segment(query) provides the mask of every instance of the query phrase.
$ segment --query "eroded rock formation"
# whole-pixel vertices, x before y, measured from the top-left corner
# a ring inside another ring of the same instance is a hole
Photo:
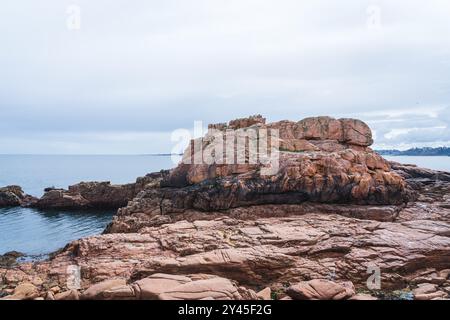
[[[48,260],[35,263],[26,263],[10,268],[0,266],[0,292],[8,298],[33,299],[170,299],[338,299],[371,300],[379,298],[447,299],[450,291],[450,174],[385,161],[368,147],[372,141],[370,130],[360,121],[347,119],[313,118],[297,122],[284,121],[268,125],[260,116],[209,126],[220,131],[245,129],[251,127],[279,129],[279,168],[271,176],[260,173],[267,163],[241,164],[182,164],[172,171],[148,176],[134,199],[120,210],[104,234],[74,241]],[[80,267],[81,284],[76,290],[71,287],[69,268]],[[381,288],[368,287],[371,270],[379,270]],[[200,143],[206,146],[214,145],[215,138],[209,135]]]
[[[335,119],[327,117],[309,118],[298,122],[284,121],[266,124],[264,118],[257,116],[232,121],[227,125],[223,124],[211,125],[205,137],[192,143],[183,156],[183,162],[162,179],[160,188],[148,188],[139,194],[126,207],[121,209],[108,230],[112,232],[133,232],[146,225],[154,225],[191,217],[230,215],[260,216],[269,206],[282,215],[285,210],[277,208],[284,205],[289,211],[305,212],[308,203],[342,204],[353,205],[352,210],[336,210],[360,217],[371,215],[366,205],[385,205],[398,206],[387,211],[380,209],[376,215],[381,220],[392,220],[401,206],[414,199],[415,194],[398,173],[391,170],[389,163],[369,148],[372,138],[370,129],[362,121],[351,119]],[[226,163],[227,156],[216,150],[226,142],[231,133],[231,139],[237,140],[243,137],[248,140],[243,149],[234,143],[232,150],[234,156],[245,154],[244,163]],[[250,145],[257,145],[271,130],[275,130],[277,141],[270,141],[276,148],[269,148],[271,154],[267,155],[258,148],[251,164]],[[276,170],[268,174],[264,172],[275,164],[264,162],[264,156],[271,156],[276,153]],[[210,164],[193,162],[211,154],[214,162]]]
[[[20,186],[9,186],[0,188],[0,207],[11,207],[24,205],[25,206],[37,200],[37,199],[32,196],[25,194]]]
[[[158,185],[164,174],[164,170],[163,172],[148,174],[147,176],[138,178],[135,183],[119,185],[114,185],[109,182],[82,182],[75,185],[69,186],[68,190],[52,188],[48,188],[42,197],[36,201],[32,202],[29,206],[44,209],[52,208],[67,209],[100,208],[118,208],[124,206],[146,187],[150,187]]]

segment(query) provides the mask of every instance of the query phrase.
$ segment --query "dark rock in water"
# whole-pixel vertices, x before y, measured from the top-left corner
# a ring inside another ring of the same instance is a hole
[[[390,161],[391,168],[398,173],[407,180],[412,181],[422,182],[431,181],[431,182],[438,181],[443,181],[450,182],[450,173],[448,172],[438,171],[419,167],[415,165],[409,164],[402,164],[392,161]]]
[[[3,207],[26,206],[29,205],[37,200],[35,197],[25,194],[20,186],[9,186],[0,188],[0,208]]]
[[[16,264],[18,258],[25,256],[24,254],[16,251],[10,251],[12,252],[8,252],[3,255],[0,255],[0,267],[10,267]]]
[[[138,178],[135,183],[119,185],[114,185],[109,182],[82,182],[75,185],[69,186],[68,190],[57,188],[45,188],[45,194],[40,198],[29,206],[43,209],[65,209],[102,208],[111,208],[115,209],[124,206],[146,187],[159,182],[166,172],[162,171],[160,172],[147,175],[147,176]]]

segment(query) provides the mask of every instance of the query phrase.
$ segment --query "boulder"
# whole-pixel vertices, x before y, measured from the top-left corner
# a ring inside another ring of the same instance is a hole
[[[64,292],[58,293],[55,295],[54,296],[54,300],[78,300],[80,299],[79,294],[77,290],[69,290]],[[51,297],[51,296],[46,298],[51,298],[47,300],[52,300]]]
[[[83,293],[81,297],[83,300],[102,299],[103,297],[103,292],[104,292],[113,288],[126,285],[126,280],[122,278],[115,278],[117,279],[112,279],[103,281],[99,283],[95,284],[91,286],[86,290]]]
[[[353,119],[335,119],[328,117],[317,117],[302,120],[298,122],[282,121],[268,124],[252,118],[246,120],[240,119],[225,126],[212,125],[205,137],[198,139],[186,149],[182,162],[161,179],[159,188],[145,189],[131,201],[119,213],[107,230],[117,232],[132,232],[155,223],[167,223],[167,218],[179,220],[176,216],[186,212],[199,214],[221,212],[228,215],[233,210],[247,208],[259,207],[289,205],[301,205],[306,203],[329,204],[333,206],[346,205],[371,206],[370,213],[365,214],[366,218],[384,221],[393,221],[402,207],[415,199],[417,195],[398,172],[394,172],[387,161],[368,147],[372,143],[371,132],[368,126],[361,121]],[[261,135],[264,131],[276,130],[280,134],[271,138],[269,142],[279,140],[270,151],[270,156],[276,156],[275,163],[265,163],[261,147],[253,158],[249,146],[264,139]],[[244,159],[243,163],[228,163],[222,152],[215,149],[223,146],[229,135],[233,136],[233,152]],[[193,162],[198,156],[212,155],[211,162]],[[387,216],[383,207],[377,212],[373,210],[376,206],[396,206]],[[247,139],[243,146],[236,143],[241,136]],[[348,215],[352,214],[350,210],[338,210]],[[249,209],[248,216],[252,214]]]
[[[107,289],[101,294],[101,298],[107,300],[134,300],[138,298],[138,293],[136,292],[134,287],[129,285],[120,285],[122,286],[117,286]]]
[[[263,300],[272,300],[271,293],[271,289],[270,287],[266,287],[266,288],[260,291],[256,294],[258,298],[258,299]]]
[[[30,283],[24,283],[20,284],[14,289],[13,294],[0,299],[1,300],[32,300],[36,298],[40,295],[39,291],[37,287]]]
[[[234,282],[230,280],[212,275],[202,274],[193,274],[186,276],[159,273],[136,281],[128,285],[124,284],[119,285],[115,279],[105,281],[89,289],[90,298],[102,300],[205,300],[257,300],[257,295],[253,291],[244,287],[240,287]],[[64,297],[68,296],[67,292],[56,296],[57,301],[59,296]],[[82,298],[87,298],[85,292]]]
[[[148,277],[135,282],[134,286],[138,288],[139,296],[140,300],[154,300],[158,299],[159,295],[162,293],[177,287],[183,284],[187,283],[191,281],[189,277],[166,274],[155,274]]]
[[[332,281],[317,279],[309,281],[305,282],[301,282],[297,284],[290,286],[287,291],[287,294],[294,299],[299,300],[340,300],[347,299],[354,295],[355,295],[354,285],[350,282],[337,283]]]
[[[25,194],[21,187],[13,185],[14,186],[9,186],[0,188],[0,208],[5,207],[25,206],[29,205],[37,200],[35,197]]]
[[[167,290],[160,294],[159,294],[158,298],[162,300],[200,300],[204,299],[223,300],[243,300],[241,295],[237,286],[227,279],[217,277],[213,278],[188,282]]]

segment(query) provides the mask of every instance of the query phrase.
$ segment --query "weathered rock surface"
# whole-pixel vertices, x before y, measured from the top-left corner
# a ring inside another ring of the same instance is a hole
[[[96,299],[100,299],[104,298],[103,295],[104,292],[113,289],[113,288],[122,286],[126,285],[126,280],[122,278],[119,278],[115,279],[111,279],[100,282],[93,285],[86,290],[84,292],[82,296],[83,299],[88,300]]]
[[[0,188],[0,207],[12,207],[16,206],[27,205],[37,200],[32,196],[25,194],[20,186],[8,186]]]
[[[434,281],[444,288],[449,285],[448,272],[450,265],[450,225],[448,221],[414,220],[399,222],[383,222],[350,218],[335,214],[309,213],[303,215],[282,218],[272,217],[253,220],[241,220],[225,217],[213,220],[181,221],[156,227],[142,228],[139,233],[120,233],[103,235],[77,240],[69,245],[51,260],[31,265],[25,264],[19,269],[0,269],[7,287],[14,287],[17,283],[33,281],[37,277],[41,278],[43,291],[57,282],[63,289],[66,282],[66,270],[69,265],[79,265],[82,271],[82,288],[86,289],[95,283],[119,277],[140,285],[147,297],[157,298],[161,291],[157,288],[169,286],[170,279],[165,279],[158,285],[155,281],[146,287],[144,279],[160,273],[182,276],[194,273],[206,273],[234,281],[255,291],[268,287],[278,291],[288,283],[294,284],[303,281],[333,277],[335,281],[351,281],[358,287],[365,289],[369,266],[380,267],[383,290],[400,289],[421,281]],[[430,268],[434,268],[432,273],[423,273]],[[178,284],[184,280],[177,279],[172,282]],[[124,288],[115,291],[124,293]]]
[[[370,130],[357,120],[322,118],[308,119],[298,122],[284,121],[268,125],[263,118],[258,116],[209,127],[218,130],[237,130],[251,127],[280,129],[280,138],[292,151],[280,151],[280,167],[273,176],[261,175],[262,163],[230,166],[198,165],[181,165],[174,170],[153,176],[139,187],[140,192],[120,210],[104,234],[77,240],[69,244],[49,260],[10,267],[0,266],[0,295],[14,295],[19,284],[30,283],[37,288],[39,298],[69,298],[94,299],[267,299],[272,296],[282,299],[371,299],[390,295],[371,291],[368,295],[367,281],[374,267],[380,271],[381,290],[388,293],[399,288],[415,299],[449,299],[450,283],[450,180],[447,173],[439,173],[440,179],[435,178],[436,172],[411,166],[389,163],[368,148],[372,141]],[[81,267],[81,286],[76,293],[67,288],[68,266]],[[97,184],[93,189],[86,186],[72,189],[72,195],[81,195],[93,205],[98,197],[89,198],[84,190],[99,190]]]
[[[240,300],[257,299],[255,292],[242,287],[238,287],[236,283],[227,279],[212,275],[202,274],[193,274],[184,276],[180,276],[168,274],[155,274],[148,277],[127,285],[123,284],[114,285],[112,281],[105,281],[88,288],[82,298],[86,298],[86,292],[95,292],[95,298],[103,300],[171,300]]]
[[[70,209],[95,208],[118,208],[127,205],[127,202],[131,200],[141,191],[145,188],[157,185],[164,175],[164,171],[157,173],[153,173],[137,179],[135,183],[120,185],[114,185],[109,182],[82,182],[73,186],[69,186],[68,190],[60,189],[48,188],[43,196],[39,199],[31,204],[30,206],[43,209],[50,208]]]
[[[30,283],[24,283],[20,284],[14,289],[13,294],[8,296],[4,298],[1,299],[3,300],[32,300],[38,297],[39,297],[39,292],[36,286]]]
[[[347,299],[355,295],[355,290],[353,284],[349,282],[338,283],[326,280],[315,279],[310,281],[305,282],[301,282],[297,284],[293,285],[287,289],[287,294],[292,298],[298,300],[340,300]]]
[[[392,171],[389,163],[368,147],[372,142],[370,129],[362,121],[349,119],[338,120],[327,117],[309,118],[298,122],[284,121],[268,124],[260,115],[246,119],[239,119],[228,124],[211,125],[208,134],[199,141],[193,141],[183,157],[184,161],[161,180],[160,188],[147,188],[137,195],[125,208],[121,208],[107,232],[137,232],[139,228],[177,221],[184,219],[213,217],[225,214],[231,216],[240,215],[257,217],[259,212],[272,208],[290,205],[289,212],[302,213],[312,203],[353,205],[352,210],[335,210],[322,205],[323,212],[346,212],[347,216],[364,217],[384,221],[393,221],[402,207],[408,202],[414,200],[416,195],[398,172]],[[223,144],[222,134],[232,133],[236,136],[244,135],[248,139],[258,141],[261,130],[278,130],[278,150],[272,150],[277,156],[278,169],[270,175],[264,173],[268,165],[258,160],[254,163],[250,163],[248,151],[235,147],[236,154],[245,154],[247,162],[238,164],[220,164],[224,155],[213,151]],[[186,164],[187,159],[194,161],[198,155],[208,149],[215,161],[211,164]],[[255,136],[245,133],[255,129]],[[316,204],[315,212],[322,211]],[[372,205],[369,210],[366,205]]]

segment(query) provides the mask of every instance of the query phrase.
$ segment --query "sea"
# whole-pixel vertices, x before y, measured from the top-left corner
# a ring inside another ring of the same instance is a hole
[[[15,185],[20,185],[26,193],[36,196],[41,196],[45,187],[57,187],[66,188],[70,185],[83,181],[107,181],[118,184],[134,182],[137,177],[163,169],[170,169],[176,165],[177,159],[170,156],[156,155],[0,155],[0,186]],[[0,208],[0,255],[13,250],[24,253],[28,259],[39,259],[63,247],[71,241],[87,236],[100,234],[115,214],[115,210],[66,211],[62,210],[40,210],[28,208],[14,207],[16,208]],[[403,163],[415,164],[437,170],[450,171],[450,157],[444,157],[388,156],[387,159]]]
[[[109,181],[115,184],[120,184],[133,182],[140,176],[163,169],[170,169],[176,165],[171,156],[155,155],[6,155],[0,155],[0,186],[15,185],[21,186],[26,193],[39,197],[43,195],[45,187],[59,187],[64,188],[82,181]],[[13,207],[15,208],[0,208],[0,255],[12,251],[17,251],[23,253],[31,259],[39,259],[63,247],[71,241],[87,236],[100,234],[112,219],[116,210],[92,210],[86,211],[68,210],[41,210],[29,208]]]

